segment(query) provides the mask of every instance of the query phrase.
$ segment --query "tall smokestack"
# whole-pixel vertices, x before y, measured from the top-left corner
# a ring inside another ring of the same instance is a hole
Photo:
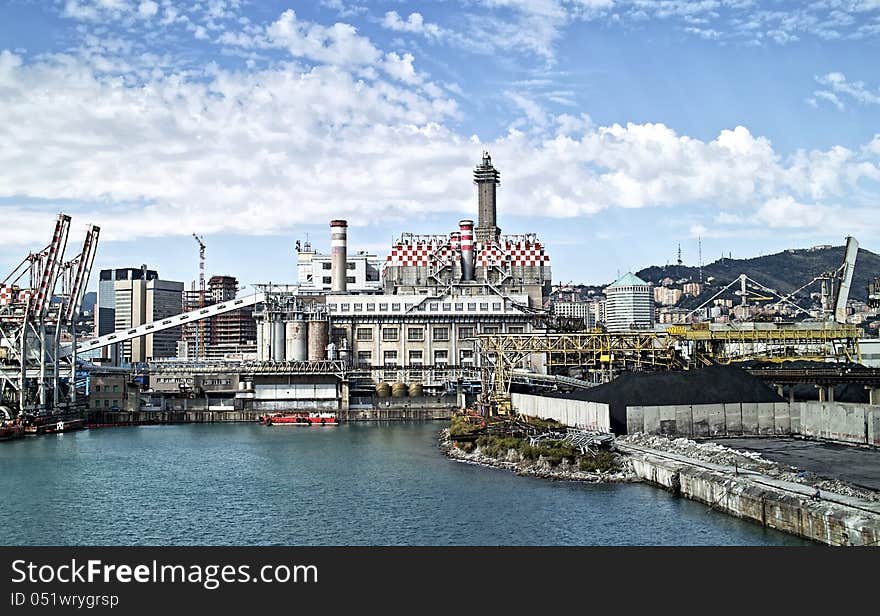
[[[496,221],[496,188],[500,181],[500,172],[493,166],[489,153],[484,151],[481,163],[474,169],[473,178],[478,190],[478,225],[476,231],[476,241],[484,243],[496,241],[500,233]]]
[[[460,220],[460,233],[461,237],[460,242],[462,270],[462,281],[474,281],[474,255],[473,232],[473,220]]]
[[[347,221],[343,220],[334,220],[330,222],[331,232],[331,288],[332,292],[346,293],[347,289]]]

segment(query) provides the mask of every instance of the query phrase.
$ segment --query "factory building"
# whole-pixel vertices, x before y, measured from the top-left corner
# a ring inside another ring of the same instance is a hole
[[[606,298],[605,323],[607,331],[622,331],[644,329],[652,329],[655,323],[654,304],[652,285],[629,272],[605,289]]]
[[[257,309],[258,331],[258,359],[265,361],[295,361],[324,358],[345,360],[352,368],[368,371],[374,381],[407,382],[435,386],[469,373],[474,376],[480,365],[475,335],[499,333],[531,333],[543,326],[536,318],[544,314],[551,287],[550,258],[535,234],[501,236],[496,220],[496,189],[501,177],[486,152],[473,174],[478,196],[478,224],[462,219],[457,228],[444,235],[403,234],[393,245],[385,261],[379,295],[369,281],[352,276],[352,257],[348,255],[346,221],[331,221],[331,255],[326,259],[304,250],[306,262],[301,261],[299,294],[275,295]],[[311,295],[319,272],[325,294]]]
[[[320,254],[313,250],[309,241],[303,244],[297,243],[297,272],[298,284],[302,292],[326,292],[332,289],[331,255]],[[346,257],[346,283],[349,291],[362,293],[378,293],[382,291],[380,260],[376,254],[360,251]]]

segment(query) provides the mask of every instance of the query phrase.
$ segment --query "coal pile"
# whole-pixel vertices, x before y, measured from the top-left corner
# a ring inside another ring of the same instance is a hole
[[[624,434],[626,430],[626,407],[689,404],[706,404],[748,402],[786,402],[772,388],[759,379],[750,375],[737,366],[716,365],[696,370],[673,372],[632,372],[624,373],[612,382],[587,389],[564,394],[550,393],[545,395],[604,403],[610,406],[612,429],[616,434]]]

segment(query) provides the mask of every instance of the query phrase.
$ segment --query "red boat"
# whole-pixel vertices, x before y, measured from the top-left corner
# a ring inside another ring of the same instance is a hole
[[[38,434],[52,434],[69,432],[86,428],[84,421],[79,418],[70,418],[46,416],[39,416],[25,421],[24,432],[31,435]]]
[[[339,424],[338,420],[335,413],[323,412],[325,413],[313,412],[279,412],[261,415],[259,419],[260,423],[269,426],[277,425],[308,426],[335,426]]]

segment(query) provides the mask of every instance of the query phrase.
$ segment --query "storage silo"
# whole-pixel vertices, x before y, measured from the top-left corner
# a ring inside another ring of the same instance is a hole
[[[279,318],[271,322],[271,332],[272,360],[276,362],[281,362],[285,361],[286,342],[285,341],[285,323]]]
[[[286,331],[286,356],[288,361],[306,361],[308,358],[307,337],[307,325],[301,314],[296,314],[292,320],[287,321],[285,325]]]
[[[318,361],[326,359],[326,349],[329,342],[329,324],[326,318],[318,317],[311,317],[308,321],[308,361]]]

